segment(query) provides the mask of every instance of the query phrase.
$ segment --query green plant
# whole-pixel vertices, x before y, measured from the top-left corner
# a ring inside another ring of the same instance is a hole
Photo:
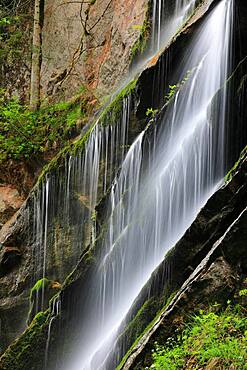
[[[178,83],[173,85],[169,85],[169,90],[167,94],[165,96],[165,103],[169,102],[174,96],[179,89],[188,81],[192,72],[191,70],[188,70],[182,80]]]
[[[34,156],[36,157],[50,150],[54,150],[54,146],[58,149],[62,147],[65,143],[69,142],[72,132],[75,132],[76,126],[78,119],[84,119],[86,115],[86,101],[64,102],[56,104],[43,108],[36,112],[32,112],[26,107],[22,105],[18,98],[14,98],[6,100],[3,89],[0,92],[0,163],[9,159],[20,160],[26,160]]]
[[[228,305],[227,309],[220,313],[216,313],[211,310],[205,312],[201,310],[198,315],[195,315],[190,322],[185,327],[182,333],[176,336],[169,338],[164,346],[156,344],[153,354],[153,363],[150,368],[152,369],[173,370],[188,368],[198,369],[209,365],[211,361],[216,361],[217,365],[223,368],[229,368],[232,366],[237,369],[246,369],[247,367],[245,362],[246,358],[247,336],[247,318],[245,317],[244,310],[239,306],[232,307]]]
[[[247,289],[244,289],[242,290],[239,291],[239,296],[247,296]]]
[[[173,97],[177,91],[179,86],[179,84],[177,85],[169,85],[169,90],[167,94],[165,96],[165,102],[169,102]]]
[[[148,108],[146,112],[146,116],[149,117],[154,118],[158,111],[158,109]]]
[[[12,63],[23,54],[23,50],[24,50],[26,46],[24,42],[25,36],[22,29],[22,22],[24,22],[24,16],[20,17],[21,16],[7,16],[0,19],[0,62],[3,64],[7,63],[8,64]]]

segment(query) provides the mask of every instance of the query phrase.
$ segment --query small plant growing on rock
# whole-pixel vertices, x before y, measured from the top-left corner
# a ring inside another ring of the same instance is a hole
[[[149,117],[154,118],[158,111],[158,109],[148,108],[146,112],[146,116]]]

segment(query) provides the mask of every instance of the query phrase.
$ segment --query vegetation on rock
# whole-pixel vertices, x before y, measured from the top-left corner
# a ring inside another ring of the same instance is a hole
[[[246,327],[247,327],[246,309],[238,305],[234,306],[228,305],[227,309],[218,313],[214,312],[214,307],[211,307],[207,312],[202,310],[192,318],[190,322],[186,324],[184,330],[180,333],[168,339],[164,346],[157,345],[153,353],[153,363],[150,368],[159,370],[196,369],[208,368],[235,369],[246,369],[247,337]]]
[[[26,106],[22,105],[18,98],[12,98],[8,100],[4,97],[4,91],[1,91],[0,100],[0,163],[9,159],[18,160],[27,160],[31,157],[39,157],[43,154],[60,148],[70,141],[76,133],[78,120],[82,121],[86,117],[88,106],[88,98],[85,98],[82,93],[70,101],[56,104],[45,107],[36,112],[32,112]]]
[[[151,24],[147,17],[144,22],[143,25],[139,26],[134,26],[141,31],[140,32],[139,38],[133,46],[131,52],[131,59],[133,60],[138,54],[142,54],[146,48],[150,36],[151,28]]]
[[[47,334],[49,318],[49,311],[45,312],[41,312],[37,314],[32,322],[20,338],[17,338],[15,342],[10,346],[1,358],[1,370],[23,370],[27,369],[27,354],[28,353],[31,359],[28,365],[29,370],[35,370],[42,369],[44,360],[40,353],[44,353],[47,340]]]
[[[46,278],[42,278],[37,281],[31,290],[30,295],[30,307],[28,317],[28,322],[30,323],[37,313],[41,311],[41,312],[44,311],[49,308],[50,300],[57,294],[61,287],[60,283],[58,282],[52,281]]]

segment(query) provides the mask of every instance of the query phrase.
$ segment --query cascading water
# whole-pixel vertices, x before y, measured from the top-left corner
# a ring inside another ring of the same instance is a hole
[[[131,105],[131,97],[126,97],[123,102],[121,117],[112,125],[104,126],[100,120],[96,123],[90,134],[83,151],[74,156],[68,156],[65,160],[65,170],[60,173],[54,173],[46,176],[45,180],[37,188],[33,195],[33,203],[32,207],[34,211],[30,218],[34,220],[32,233],[35,239],[33,243],[33,283],[42,278],[56,279],[62,281],[66,275],[75,265],[80,255],[89,242],[93,241],[95,236],[94,227],[94,210],[99,196],[103,196],[110,185],[120,164],[123,160],[128,140],[129,117]],[[44,286],[42,288],[41,307],[36,307],[36,314],[44,305]]]
[[[188,16],[192,13],[195,6],[196,0],[178,0],[174,1],[166,0],[153,0],[153,5],[152,14],[153,12],[151,47],[151,52],[155,53],[161,49],[171,38],[174,35],[187,19]]]
[[[152,272],[163,259],[165,254],[180,238],[193,221],[200,209],[222,180],[225,168],[224,141],[225,137],[224,114],[219,121],[215,123],[213,106],[215,93],[222,87],[228,75],[233,11],[233,0],[222,0],[212,11],[202,24],[190,46],[186,51],[184,60],[179,67],[176,77],[180,83],[172,99],[159,118],[155,132],[151,136],[149,130],[144,131],[135,141],[126,156],[119,175],[114,181],[110,198],[108,227],[102,245],[102,258],[88,288],[88,295],[84,298],[83,324],[80,329],[82,334],[77,350],[64,368],[73,370],[86,369],[108,369],[107,358],[117,336],[117,330],[138,294],[149,278]]]
[[[153,0],[152,5],[152,27],[149,41],[143,53],[136,58],[135,57],[128,75],[123,84],[118,87],[117,92],[120,91],[123,86],[134,78],[135,78],[137,74],[141,72],[154,56],[166,47],[176,33],[186,21],[191,14],[192,14],[196,4],[196,0]]]

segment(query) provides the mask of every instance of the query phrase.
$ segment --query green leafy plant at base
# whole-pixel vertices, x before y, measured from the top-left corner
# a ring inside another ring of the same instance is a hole
[[[229,306],[226,310],[220,313],[214,313],[212,309],[207,312],[201,310],[198,315],[194,316],[191,321],[185,327],[184,331],[179,335],[169,338],[164,346],[156,344],[155,350],[153,352],[153,363],[150,368],[160,370],[195,369],[201,369],[213,363],[221,369],[229,369],[231,365],[236,370],[247,369],[246,357],[247,349],[247,320],[244,309],[239,306],[233,307]]]

